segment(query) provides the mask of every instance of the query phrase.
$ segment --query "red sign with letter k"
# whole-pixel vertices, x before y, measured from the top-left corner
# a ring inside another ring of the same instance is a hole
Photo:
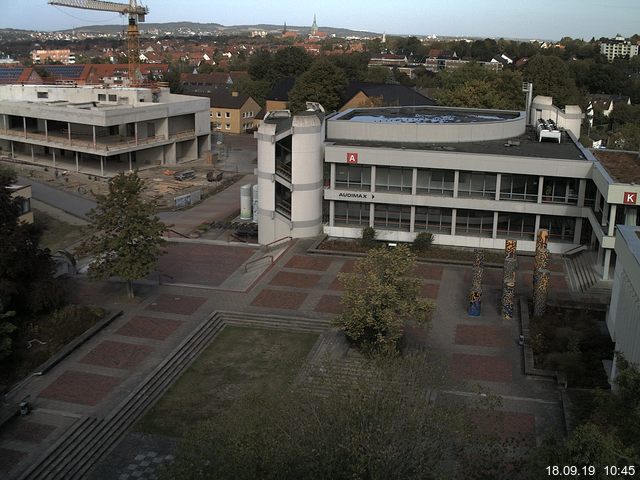
[[[637,192],[625,192],[624,195],[623,203],[626,205],[636,205],[637,201]]]

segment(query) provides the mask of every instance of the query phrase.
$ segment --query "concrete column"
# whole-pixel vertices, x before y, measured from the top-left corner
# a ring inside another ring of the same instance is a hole
[[[104,176],[104,157],[102,156],[100,156],[100,162],[101,176],[105,177]]]
[[[138,124],[136,121],[134,124],[134,129],[135,145],[138,145]]]
[[[416,195],[417,193],[417,168],[413,168],[412,171],[412,195]],[[412,224],[413,226],[413,222],[412,220]],[[410,230],[413,231],[413,230],[414,229]]]
[[[582,207],[583,207],[585,202],[586,184],[587,181],[584,179],[579,180],[578,201],[577,206]]]
[[[330,189],[335,189],[335,181],[336,171],[336,167],[335,163],[331,163],[330,166]],[[333,205],[333,202],[330,203]]]
[[[540,215],[535,215],[534,233],[535,231],[534,236],[537,235],[538,230],[540,229],[540,225],[541,217]]]
[[[375,193],[376,189],[375,190],[376,180],[376,167],[377,166],[373,165],[371,167],[371,192]]]
[[[27,138],[26,120],[26,117],[23,116],[23,128],[24,138]]]
[[[595,202],[594,211],[598,211],[601,195],[600,191],[597,189],[596,188]]]
[[[501,180],[501,173],[497,173],[496,178],[496,189],[495,200],[500,200]]]
[[[609,272],[611,256],[611,250],[609,249],[605,249],[604,254],[604,258],[603,273],[602,280],[609,280]]]
[[[459,174],[459,170],[455,170],[454,175],[454,183],[453,198],[457,198],[458,196],[458,192]]]
[[[45,138],[45,141],[48,141],[48,123],[47,119],[44,119]]]
[[[32,144],[31,146],[31,158],[33,162],[34,160],[34,149]]]
[[[635,226],[637,222],[637,208],[635,207],[625,207],[625,225],[628,225]]]
[[[6,135],[7,129],[7,115],[2,115],[3,121],[4,131]]]
[[[544,176],[539,176],[539,183],[538,190],[537,203],[542,203],[543,194],[544,180]]]
[[[575,227],[573,243],[575,244],[579,244],[580,242],[582,231],[582,226],[583,222],[581,217],[576,217],[575,220]]]
[[[374,203],[371,203],[370,206],[370,215],[369,225],[370,227],[374,227],[374,223],[375,207]]]
[[[329,203],[329,226],[334,226],[335,224],[335,202],[336,201],[332,200]]]
[[[457,213],[457,209],[452,209],[451,231],[451,235],[454,236],[456,235],[456,227]]]
[[[14,142],[12,141],[10,141],[11,153],[11,157],[14,158],[15,158],[14,146]]]
[[[130,152],[128,153],[129,171],[133,170],[132,169],[132,152]],[[164,150],[163,148],[163,152],[164,154]]]
[[[415,206],[411,206],[410,215],[410,231],[411,233],[415,232]],[[415,187],[415,182],[414,185]]]
[[[68,141],[70,146],[72,144],[71,133],[71,124],[72,123],[68,122]]]
[[[53,167],[55,170],[56,166],[56,157],[55,148],[52,148]]]
[[[615,232],[615,222],[617,210],[617,205],[613,203],[610,207],[609,223],[608,228],[608,236],[613,236]]]
[[[96,130],[95,125],[93,126],[92,127],[93,143],[93,147],[96,148]]]
[[[75,159],[76,167],[76,171],[79,172],[79,156],[78,152],[75,152]]]
[[[496,211],[494,213],[493,221],[492,238],[495,239],[497,238],[497,234],[498,218],[499,213]]]

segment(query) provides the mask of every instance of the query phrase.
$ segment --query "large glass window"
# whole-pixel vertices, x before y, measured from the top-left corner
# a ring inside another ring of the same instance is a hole
[[[575,218],[571,217],[551,216],[546,216],[542,215],[540,221],[540,228],[549,230],[549,237],[551,241],[564,242],[573,242],[575,227]]]
[[[374,212],[374,227],[377,228],[402,230],[409,231],[410,229],[411,206],[383,204],[376,204]]]
[[[588,207],[594,207],[595,203],[597,188],[593,180],[587,180],[586,184],[585,193],[584,205]]]
[[[499,212],[498,216],[497,235],[498,238],[518,239],[527,240],[533,240],[535,235],[535,215],[528,214]]]
[[[543,203],[557,203],[577,205],[578,200],[578,186],[579,180],[572,178],[545,177],[543,187],[543,195],[542,199]]]
[[[454,170],[439,170],[417,169],[417,194],[427,194],[447,196],[453,196],[454,184]]]
[[[423,231],[438,232],[445,234],[451,234],[452,209],[448,208],[424,207],[416,207],[415,212],[415,223],[414,230],[417,232]]]
[[[501,177],[501,187],[500,200],[507,200],[537,202],[538,194],[539,177],[527,175],[519,175],[503,174]]]
[[[376,167],[376,191],[391,191],[407,193],[411,193],[412,189],[412,180],[413,170],[412,168],[390,167]]]
[[[334,225],[351,225],[361,227],[369,226],[369,220],[370,204],[366,203],[336,201],[334,204]]]
[[[336,164],[335,171],[336,172],[335,185],[336,189],[370,190],[371,184],[371,166],[361,166],[342,164]]]
[[[473,197],[495,198],[496,188],[496,174],[483,173],[479,172],[461,172],[459,173],[458,190],[458,197],[464,197],[466,196]]]
[[[456,216],[456,235],[469,236],[474,236],[491,237],[493,232],[493,212],[489,211],[476,210],[458,209]]]

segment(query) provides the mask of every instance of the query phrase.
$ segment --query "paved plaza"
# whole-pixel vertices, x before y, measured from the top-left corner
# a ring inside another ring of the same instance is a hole
[[[353,272],[355,260],[350,257],[308,254],[312,241],[294,241],[275,256],[273,265],[266,263],[258,270],[244,268],[248,260],[262,254],[255,248],[184,243],[168,245],[169,254],[160,261],[159,271],[173,277],[172,285],[144,282],[136,286],[137,297],[133,302],[124,299],[124,286],[116,282],[89,283],[81,276],[73,280],[76,299],[124,313],[45,375],[28,379],[14,395],[18,398],[30,395],[34,410],[29,416],[17,418],[3,426],[0,432],[0,478],[15,478],[84,417],[108,418],[113,409],[215,311],[292,316],[306,319],[310,324],[325,321],[341,311],[339,272]],[[407,333],[410,343],[429,348],[444,363],[455,382],[450,391],[439,392],[437,401],[446,401],[449,396],[468,398],[480,387],[502,396],[502,406],[490,422],[482,412],[478,412],[478,425],[502,435],[523,434],[531,443],[548,428],[558,428],[563,419],[559,393],[553,381],[526,377],[523,373],[522,353],[517,341],[520,330],[519,321],[504,321],[498,311],[502,274],[500,269],[486,269],[481,317],[469,317],[466,312],[468,291],[471,281],[471,266],[452,266],[420,263],[415,272],[423,280],[422,293],[437,304],[430,332],[408,324]],[[155,466],[170,461],[175,440],[137,439],[129,432],[92,474],[95,479],[101,471],[110,478],[155,478]],[[560,296],[569,292],[561,259],[551,261],[553,294]],[[530,258],[521,258],[518,274],[518,290],[527,293],[531,287],[532,263]],[[237,288],[227,288],[232,278]]]

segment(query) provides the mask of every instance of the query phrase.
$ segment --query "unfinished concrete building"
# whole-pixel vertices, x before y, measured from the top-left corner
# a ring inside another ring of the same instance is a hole
[[[171,94],[168,89],[80,87],[37,85],[0,85],[0,155],[53,168],[66,169],[108,177],[122,171],[156,165],[174,165],[204,157],[210,150],[209,99]]]

